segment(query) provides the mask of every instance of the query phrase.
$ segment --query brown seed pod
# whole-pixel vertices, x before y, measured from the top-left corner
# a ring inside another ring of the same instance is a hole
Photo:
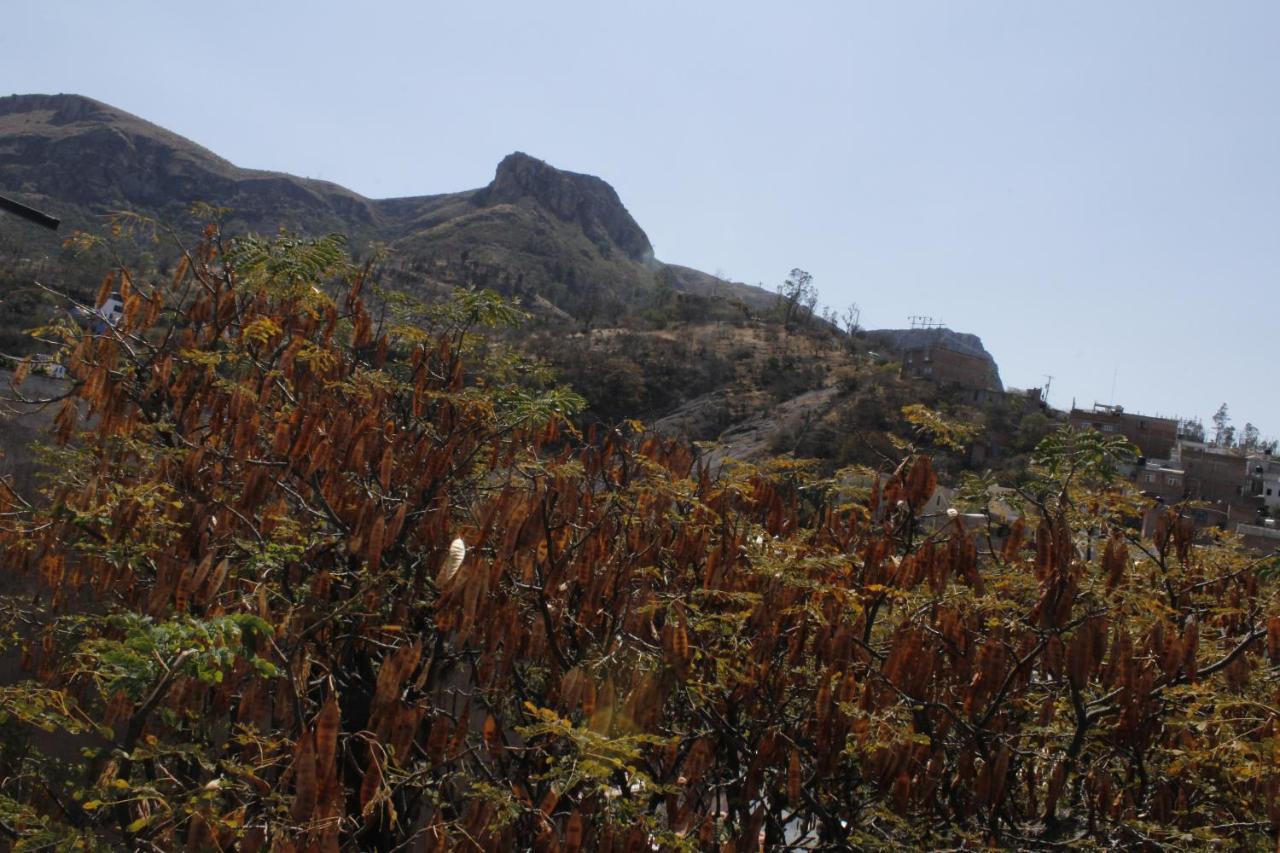
[[[584,837],[584,821],[581,813],[575,809],[567,819],[564,834],[564,845],[562,849],[568,853],[575,853],[581,849]]]
[[[545,793],[539,804],[539,810],[543,816],[550,816],[559,802],[560,794],[553,785]]]
[[[393,448],[390,444],[384,449],[379,466],[379,482],[384,492],[389,491],[391,487],[392,475],[394,460]]]
[[[1199,627],[1197,617],[1193,614],[1188,616],[1185,624],[1182,641],[1183,647],[1183,667],[1188,679],[1193,682],[1198,678]]]
[[[331,694],[318,715],[315,726],[315,736],[317,759],[317,767],[320,777],[325,778],[334,773],[337,753],[337,740],[340,727],[340,712],[336,696]]]
[[[686,674],[691,655],[688,632],[682,617],[674,627],[671,636],[671,651],[676,669],[682,678]]]
[[[452,729],[450,721],[445,717],[441,716],[434,720],[428,734],[426,748],[428,758],[433,764],[437,764],[444,759]]]
[[[497,753],[501,747],[501,740],[499,728],[496,720],[491,713],[487,715],[482,727],[482,737],[487,749],[492,753]]]
[[[207,604],[219,594],[230,569],[229,558],[222,558],[217,564],[205,582],[201,596],[201,603]]]
[[[403,528],[409,506],[407,501],[401,503],[387,525],[385,533],[385,542],[387,546],[394,545],[398,540]]]
[[[365,558],[368,571],[373,574],[378,570],[383,552],[386,529],[386,522],[380,511],[371,525],[365,549]]]
[[[1106,587],[1108,591],[1114,590],[1123,583],[1128,560],[1127,549],[1118,534],[1109,539],[1103,553],[1102,568],[1107,577]]]
[[[174,602],[175,610],[180,613],[185,613],[193,590],[195,586],[196,567],[189,564],[182,569],[177,582],[174,594]]]
[[[309,731],[299,740],[293,765],[295,793],[290,813],[295,821],[302,822],[310,820],[316,808],[318,795],[316,754],[313,735]]]

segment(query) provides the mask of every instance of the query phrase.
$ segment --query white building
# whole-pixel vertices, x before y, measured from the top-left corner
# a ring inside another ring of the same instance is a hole
[[[1245,494],[1261,500],[1268,510],[1280,509],[1280,460],[1269,455],[1249,455],[1245,460],[1246,466]]]

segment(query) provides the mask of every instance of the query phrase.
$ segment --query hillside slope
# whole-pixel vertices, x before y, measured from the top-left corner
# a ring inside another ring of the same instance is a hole
[[[72,228],[101,228],[101,216],[120,209],[157,217],[193,233],[189,208],[195,201],[231,208],[228,231],[272,233],[283,227],[304,235],[344,232],[357,252],[370,240],[390,247],[383,283],[404,291],[435,295],[470,284],[518,297],[542,319],[523,335],[522,345],[551,362],[590,403],[586,417],[611,422],[638,416],[694,440],[719,440],[735,456],[756,457],[782,452],[821,457],[832,463],[873,462],[894,451],[883,436],[906,429],[899,412],[905,402],[948,402],[931,383],[902,378],[896,368],[866,359],[866,343],[900,352],[909,343],[899,331],[858,342],[817,319],[786,331],[772,318],[777,295],[656,259],[650,239],[606,180],[559,169],[520,151],[503,158],[485,187],[427,196],[372,200],[335,184],[240,167],[191,141],[110,105],[75,95],[22,95],[0,99],[0,192],[58,215]],[[22,330],[43,322],[54,306],[32,280],[39,279],[91,298],[104,271],[100,259],[74,259],[58,251],[57,238],[12,217],[0,218],[0,353],[18,353],[31,343]],[[996,365],[976,337],[947,332],[954,345],[989,364],[998,388]],[[164,257],[130,259],[163,267]]]
[[[88,226],[96,216],[115,210],[127,210],[173,219],[183,218],[191,203],[201,201],[232,207],[240,223],[255,230],[283,227],[321,231],[374,225],[374,213],[368,200],[335,184],[278,173],[240,168],[189,140],[135,116],[95,100],[74,95],[18,95],[0,99],[0,191],[52,211],[72,225]]]

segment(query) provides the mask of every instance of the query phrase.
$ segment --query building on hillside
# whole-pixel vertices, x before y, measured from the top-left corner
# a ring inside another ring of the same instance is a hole
[[[954,489],[939,484],[932,495],[920,509],[919,514],[921,518],[940,524],[940,520],[947,518],[947,510],[951,509],[954,498],[956,493]]]
[[[1180,438],[1175,444],[1170,462],[1185,472],[1187,498],[1223,505],[1253,503],[1246,500],[1246,485],[1247,461],[1244,455],[1236,450]]]
[[[1156,498],[1164,504],[1172,504],[1183,500],[1186,494],[1185,471],[1164,460],[1148,459],[1142,456],[1133,467],[1130,478],[1138,490],[1146,496]]]
[[[1196,530],[1212,527],[1222,531],[1230,530],[1233,524],[1227,509],[1210,507],[1199,505],[1191,505],[1178,508],[1182,517],[1190,519]],[[1142,537],[1148,539],[1153,538],[1160,518],[1166,513],[1166,508],[1158,504],[1147,509],[1142,516]]]
[[[87,327],[95,334],[102,334],[109,327],[116,327],[123,318],[124,304],[119,293],[112,293],[97,310],[77,306],[72,313],[73,318],[82,325]]]
[[[1119,405],[1095,404],[1091,410],[1072,408],[1069,421],[1071,426],[1078,429],[1094,429],[1100,432],[1122,435],[1139,448],[1141,454],[1147,458],[1169,459],[1178,438],[1178,423],[1176,419],[1157,417],[1127,412]]]
[[[919,510],[920,522],[923,530],[933,534],[957,522],[973,537],[980,552],[987,553],[1002,549],[1013,524],[1023,514],[1009,501],[1017,495],[1013,489],[993,485],[989,490],[987,503],[980,511],[962,512],[952,505],[957,495],[956,490],[943,486],[938,486],[933,495]]]
[[[1044,395],[1044,389],[1039,387],[1027,389],[1017,389],[1009,388],[1009,395],[1020,398],[1025,401],[1027,405],[1036,407],[1042,410],[1047,409],[1047,402]]]
[[[927,345],[905,351],[903,355],[903,375],[929,380],[937,383],[958,385],[974,393],[974,402],[986,402],[988,398],[999,395],[1002,391],[991,367],[985,360],[973,355],[943,346]]]
[[[983,402],[1004,392],[996,363],[977,336],[935,326],[933,327],[890,330],[876,330],[867,333],[869,338],[898,353],[902,364],[902,375],[926,380],[942,385],[955,385],[971,391],[974,402]]]
[[[1246,469],[1245,496],[1253,499],[1267,510],[1267,515],[1274,515],[1280,507],[1280,460],[1268,454],[1256,454],[1246,457],[1245,464]]]

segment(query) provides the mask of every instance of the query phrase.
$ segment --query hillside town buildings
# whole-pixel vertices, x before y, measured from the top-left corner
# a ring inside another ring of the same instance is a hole
[[[1244,546],[1260,553],[1280,552],[1280,458],[1265,452],[1268,448],[1221,446],[1182,434],[1179,419],[1128,411],[1120,404],[1095,404],[1086,410],[1073,405],[1064,418],[1073,429],[1089,429],[1126,438],[1139,452],[1122,471],[1138,491],[1153,502],[1143,519],[1143,534],[1150,537],[1160,514],[1174,506],[1198,528],[1214,528],[1238,534]],[[901,361],[901,375],[955,388],[976,404],[1015,397],[1047,410],[1047,403],[1036,388],[1033,392],[1005,391],[995,361],[976,337],[934,325],[928,327],[870,332],[869,336]],[[997,449],[977,439],[970,448],[969,463],[980,465],[986,458],[997,456]],[[946,518],[939,510],[931,515]]]
[[[1144,518],[1143,533],[1151,536],[1157,516],[1166,508],[1177,504],[1197,528],[1214,528],[1238,534],[1245,547],[1264,554],[1280,550],[1280,459],[1264,452],[1236,447],[1225,447],[1176,435],[1165,459],[1139,455],[1125,472],[1139,491],[1156,502]],[[1125,418],[1097,418],[1073,409],[1071,422],[1074,426],[1124,434],[1144,451],[1149,447],[1163,447],[1167,420],[1127,414]],[[1140,444],[1134,435],[1149,442]]]

